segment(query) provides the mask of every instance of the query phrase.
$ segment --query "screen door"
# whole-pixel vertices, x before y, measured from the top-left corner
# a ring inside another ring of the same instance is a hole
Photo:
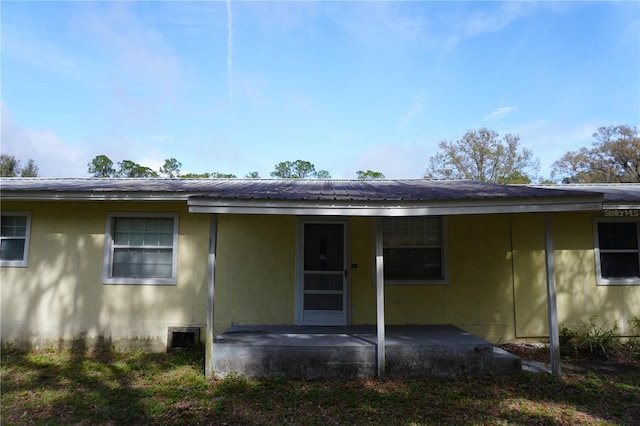
[[[306,222],[303,224],[302,247],[302,279],[301,288],[302,324],[309,325],[347,325],[347,281],[345,231],[346,222],[330,222],[326,223]]]

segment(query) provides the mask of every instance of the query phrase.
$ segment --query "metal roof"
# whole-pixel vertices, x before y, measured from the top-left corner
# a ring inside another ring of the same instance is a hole
[[[165,194],[171,198],[199,197],[213,199],[286,200],[401,201],[519,198],[544,197],[567,197],[606,192],[603,186],[593,187],[545,186],[503,185],[463,180],[436,180],[414,179],[380,180],[320,180],[298,179],[189,179],[133,178],[129,179],[73,178],[1,178],[0,183],[0,195],[4,198],[57,198],[76,197],[89,199],[108,195],[127,194],[131,197],[138,195],[142,197]],[[615,193],[630,200],[640,199],[640,184],[629,190],[617,189]]]
[[[594,211],[603,209],[604,196],[602,191],[587,190],[566,186],[503,185],[462,180],[434,180],[416,179],[372,180],[230,179],[158,179],[44,178],[2,178],[0,182],[0,197],[5,200],[19,200],[142,201],[186,201],[192,213],[219,213],[369,216],[506,213],[513,212]],[[620,198],[627,198],[638,206],[640,197],[640,187],[634,187],[627,193],[616,195]]]
[[[605,202],[621,202],[640,203],[640,183],[601,183],[599,184],[585,184],[553,185],[540,185],[536,187],[547,189],[554,189],[558,188],[572,191],[599,193],[603,194]]]

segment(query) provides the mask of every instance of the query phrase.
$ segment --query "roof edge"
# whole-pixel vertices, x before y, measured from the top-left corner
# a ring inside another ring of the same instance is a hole
[[[600,211],[604,208],[602,195],[594,194],[589,196],[564,197],[560,200],[554,197],[550,198],[467,200],[447,200],[394,202],[364,202],[342,201],[323,202],[311,201],[253,200],[206,199],[199,197],[193,197],[188,200],[189,212],[194,213],[249,214],[268,214],[355,216],[410,216],[509,213],[587,211]]]

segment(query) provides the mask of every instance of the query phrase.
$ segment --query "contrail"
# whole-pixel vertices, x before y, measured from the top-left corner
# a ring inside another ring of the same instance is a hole
[[[226,0],[227,20],[227,28],[228,32],[227,41],[227,68],[228,90],[228,98],[229,106],[231,106],[233,92],[232,87],[232,76],[233,54],[233,25],[231,4],[231,0]]]

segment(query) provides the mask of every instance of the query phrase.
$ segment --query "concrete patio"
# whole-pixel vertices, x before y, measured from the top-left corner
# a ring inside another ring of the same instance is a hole
[[[231,373],[236,373],[251,377],[322,378],[345,378],[376,377],[376,326],[324,327],[270,326],[233,326],[215,338],[213,349],[213,368],[216,375],[223,377]],[[407,378],[500,375],[521,371],[522,365],[519,358],[470,333],[451,325],[428,325],[424,326],[386,326],[386,376]]]

